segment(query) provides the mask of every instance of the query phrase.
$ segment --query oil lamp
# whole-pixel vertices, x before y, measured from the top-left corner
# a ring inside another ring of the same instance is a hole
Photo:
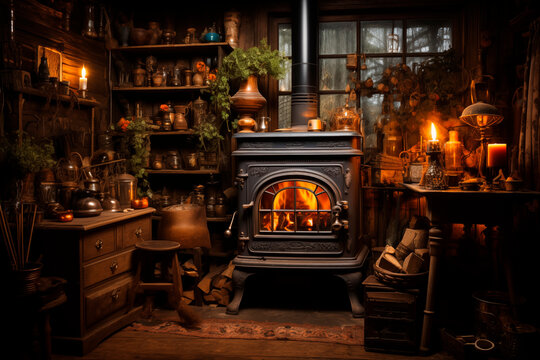
[[[479,177],[486,177],[487,173],[487,149],[489,140],[486,133],[489,128],[498,124],[502,121],[504,117],[499,112],[495,106],[479,101],[469,106],[463,110],[460,120],[466,124],[478,130],[480,134],[481,152],[478,168]]]
[[[445,173],[440,160],[441,150],[440,141],[437,139],[435,126],[431,122],[431,131],[432,139],[428,140],[426,153],[429,157],[429,163],[423,178],[422,186],[428,189],[435,190],[443,190],[448,187],[446,182]]]

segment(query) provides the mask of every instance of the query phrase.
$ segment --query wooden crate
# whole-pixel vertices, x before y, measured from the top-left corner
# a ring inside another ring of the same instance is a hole
[[[365,293],[365,329],[364,333],[365,349],[369,351],[375,351],[412,354],[417,352],[421,333],[422,309],[424,294],[420,289],[397,290],[378,281],[375,276],[371,275],[363,282]]]

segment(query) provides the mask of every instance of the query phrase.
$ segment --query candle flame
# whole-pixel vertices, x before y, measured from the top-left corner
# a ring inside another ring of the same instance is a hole
[[[437,133],[436,135],[436,129],[433,122],[431,124],[431,132],[432,140],[436,140],[437,136],[436,137]]]
[[[84,66],[84,64],[81,72],[82,78],[85,78],[86,76],[86,70]]]

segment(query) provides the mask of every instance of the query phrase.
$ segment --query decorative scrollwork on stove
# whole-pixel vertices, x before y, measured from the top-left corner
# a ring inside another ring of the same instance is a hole
[[[341,175],[342,174],[342,170],[341,167],[335,166],[326,166],[328,167],[323,167],[321,170],[328,175],[333,177],[335,178]]]
[[[269,169],[266,167],[251,167],[249,171],[249,173],[251,176],[258,177],[262,176],[268,173]]]
[[[285,252],[292,252],[297,253],[301,252],[310,253],[339,253],[343,251],[341,244],[337,242],[319,242],[297,241],[251,241],[249,245],[249,250],[256,252],[274,252],[278,253]]]

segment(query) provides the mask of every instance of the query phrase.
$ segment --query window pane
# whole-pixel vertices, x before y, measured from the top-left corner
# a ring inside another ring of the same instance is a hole
[[[278,33],[279,31],[278,40],[279,46],[279,50],[284,52],[286,56],[292,56],[292,35],[291,24],[281,24],[280,23]]]
[[[408,22],[407,33],[407,52],[413,53],[432,52],[442,52],[447,50],[451,47],[452,39],[452,35],[451,26],[449,21],[433,20],[412,20]]]
[[[419,65],[423,62],[431,58],[432,57],[421,56],[417,56],[415,57],[407,57],[406,59],[406,63],[412,70],[416,72]]]
[[[363,81],[370,78],[376,83],[381,80],[384,70],[403,61],[401,57],[392,57],[390,58],[367,58],[366,63],[367,69],[362,71],[361,72],[361,80]]]
[[[394,52],[402,52],[402,21],[365,21],[361,23],[361,53],[385,53],[389,52],[389,46],[391,43],[389,37],[392,34],[397,35],[397,48]]]
[[[287,128],[291,127],[291,96],[289,95],[281,95],[278,97],[279,103],[279,110],[278,127],[281,128]]]
[[[292,85],[292,71],[290,67],[289,68],[283,79],[279,80],[279,91],[291,91]]]
[[[364,128],[365,138],[364,143],[366,149],[372,148],[376,148],[377,144],[376,133],[375,128],[377,121],[377,119],[381,112],[382,103],[384,95],[380,94],[376,94],[371,97],[362,97],[360,98],[363,115]]]
[[[326,121],[329,126],[332,113],[336,108],[344,106],[348,97],[348,94],[333,94],[329,95],[320,95],[319,113],[321,118]]]
[[[319,67],[319,86],[320,90],[345,90],[347,84],[349,72],[346,68],[346,58],[341,58],[337,59],[321,59]]]
[[[356,22],[326,22],[319,24],[319,52],[322,55],[337,54],[347,54],[356,52]]]

